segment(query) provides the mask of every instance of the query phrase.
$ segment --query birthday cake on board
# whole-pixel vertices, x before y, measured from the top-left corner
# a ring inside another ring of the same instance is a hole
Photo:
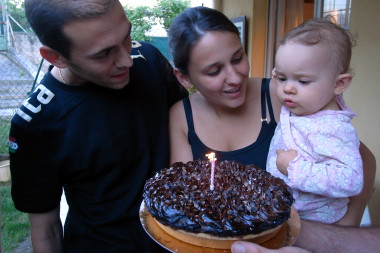
[[[277,233],[281,226],[290,216],[291,206],[294,201],[291,190],[282,179],[274,177],[269,173],[253,165],[246,166],[234,161],[217,161],[198,160],[185,163],[179,162],[172,164],[170,168],[163,169],[154,177],[147,180],[144,189],[143,197],[147,209],[159,226],[172,236],[189,243],[201,246],[216,248],[229,248],[235,240],[249,240],[259,243],[272,237]]]

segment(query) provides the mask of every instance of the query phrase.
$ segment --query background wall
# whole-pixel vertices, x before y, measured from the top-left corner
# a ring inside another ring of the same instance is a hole
[[[352,10],[350,24],[350,30],[357,35],[357,45],[353,50],[351,65],[355,74],[352,84],[345,93],[345,99],[347,103],[359,116],[353,119],[353,123],[357,130],[360,140],[367,145],[375,155],[378,164],[380,164],[380,116],[379,112],[380,108],[380,31],[378,27],[380,20],[379,12],[380,10],[380,1],[366,0],[352,1]],[[369,209],[373,224],[380,225],[380,212],[377,211],[380,209],[380,173],[378,170],[375,181],[375,190],[369,205]]]

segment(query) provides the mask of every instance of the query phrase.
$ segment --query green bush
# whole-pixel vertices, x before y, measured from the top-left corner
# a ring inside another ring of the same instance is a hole
[[[11,198],[11,182],[0,182],[1,202],[1,239],[2,253],[10,252],[14,249],[22,242],[27,239],[30,233],[30,225],[28,217],[26,213],[19,212],[14,206],[13,202]]]
[[[0,154],[8,154],[9,150],[8,145],[8,141],[10,125],[10,120],[2,119],[0,119]]]

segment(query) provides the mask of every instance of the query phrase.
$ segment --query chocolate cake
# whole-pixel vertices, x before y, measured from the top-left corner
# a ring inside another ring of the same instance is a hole
[[[284,223],[290,216],[291,206],[294,201],[291,190],[282,179],[274,177],[269,173],[253,165],[246,166],[234,161],[215,161],[214,189],[210,191],[211,162],[204,160],[198,160],[186,163],[178,162],[173,164],[170,168],[162,169],[155,177],[148,179],[145,185],[143,195],[146,208],[157,221],[176,230],[182,230],[193,233],[204,233],[219,236],[237,236],[249,234],[257,234],[276,227]]]

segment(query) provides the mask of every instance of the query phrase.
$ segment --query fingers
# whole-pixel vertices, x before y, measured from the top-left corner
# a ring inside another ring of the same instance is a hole
[[[311,253],[308,251],[300,248],[294,247],[285,247],[278,249],[273,249],[275,250],[265,248],[261,246],[254,243],[248,242],[238,241],[233,244],[231,248],[232,253]]]
[[[232,253],[269,253],[272,251],[270,250],[253,243],[245,242],[237,242],[233,244],[231,248]]]

